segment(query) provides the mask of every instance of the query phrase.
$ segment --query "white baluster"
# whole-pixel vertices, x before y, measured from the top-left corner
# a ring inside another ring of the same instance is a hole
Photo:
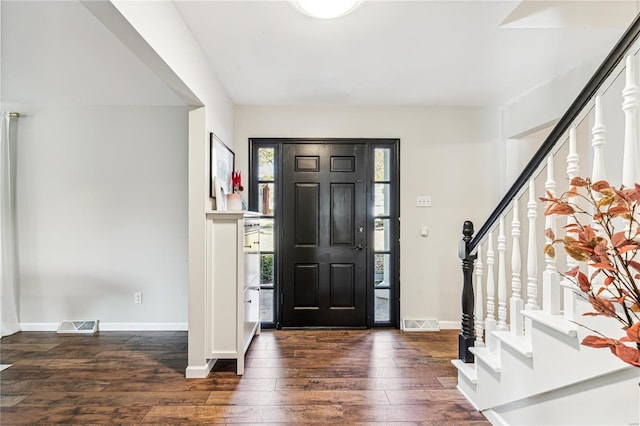
[[[497,330],[502,331],[507,331],[508,329],[506,321],[507,317],[507,296],[506,273],[506,263],[505,259],[506,241],[504,230],[504,217],[501,216],[499,220],[499,226],[498,243],[497,247],[498,251],[498,319]]]
[[[592,129],[593,164],[591,178],[594,183],[600,180],[606,180],[606,175],[604,161],[604,146],[606,143],[605,135],[606,131],[603,120],[602,102],[601,95],[597,95],[595,99],[594,120],[594,125]],[[594,194],[598,197],[598,192]]]
[[[519,240],[521,232],[518,210],[518,200],[514,198],[512,213],[512,228],[511,232],[512,238],[512,278],[511,283],[512,293],[510,301],[510,327],[512,334],[520,336],[524,331],[524,324],[521,312],[523,308],[523,301],[521,295],[522,284],[520,275],[521,271],[521,263],[520,244]]]
[[[577,152],[577,143],[576,128],[572,126],[569,131],[569,152],[567,158],[567,174],[570,181],[579,175],[579,156]],[[573,283],[564,277],[561,284],[564,288],[563,294],[564,298],[563,309],[564,307],[564,319],[571,321],[575,320],[576,308],[576,298],[573,288],[575,287]],[[571,269],[579,264],[579,263],[567,254],[566,259],[567,270]],[[575,224],[575,219],[571,216],[567,216],[567,225]]]
[[[476,271],[476,288],[475,319],[475,328],[476,338],[474,346],[479,347],[485,346],[484,341],[484,317],[483,274],[482,249],[482,245],[478,249],[477,258],[475,263]]]
[[[560,290],[555,257],[545,256],[546,267],[543,276],[543,308],[548,314],[560,314]],[[555,196],[556,188],[556,183],[554,179],[554,172],[553,157],[551,154],[547,159],[547,178],[545,184],[546,191]],[[556,219],[556,215],[547,215],[545,218],[545,230],[550,228],[554,235],[557,233]],[[546,235],[546,244],[550,244],[554,241]]]
[[[540,309],[537,300],[538,287],[537,284],[537,256],[536,223],[537,213],[536,209],[537,205],[535,198],[535,184],[533,178],[529,182],[529,199],[527,204],[528,210],[527,215],[529,222],[529,229],[527,253],[527,302],[525,306],[526,310]]]
[[[622,107],[625,117],[625,126],[622,177],[622,184],[626,187],[633,188],[635,183],[640,182],[640,166],[638,130],[638,125],[639,89],[636,83],[634,61],[633,55],[626,56],[626,84],[623,90],[623,102]]]
[[[606,143],[605,137],[606,131],[603,120],[602,100],[600,95],[595,97],[594,126],[592,132],[593,162],[592,174],[591,178],[593,182],[597,182],[601,180],[606,180],[605,164],[604,159],[604,146]],[[592,288],[597,292],[599,287],[603,286],[603,278],[599,277],[592,281]],[[591,225],[597,233],[602,231],[602,227],[593,219]],[[596,201],[600,200],[603,196],[598,192],[593,191],[593,196]],[[587,267],[587,275],[591,276],[595,269],[591,267]]]
[[[486,262],[487,266],[487,288],[486,292],[487,298],[486,304],[485,335],[485,341],[490,350],[495,350],[496,346],[495,341],[491,333],[496,330],[495,305],[494,301],[495,293],[494,268],[493,234],[490,231],[488,239],[487,258]]]

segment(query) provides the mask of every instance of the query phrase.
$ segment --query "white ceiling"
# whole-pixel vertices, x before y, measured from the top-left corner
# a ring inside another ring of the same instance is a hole
[[[534,87],[584,63],[601,61],[634,17],[638,7],[636,0],[620,1],[428,1],[368,0],[348,16],[334,20],[316,20],[299,13],[286,1],[211,0],[207,1],[173,0],[176,6],[208,57],[215,72],[236,104],[245,105],[502,105]],[[129,104],[171,105],[183,103],[77,1],[2,1],[2,101],[16,103]]]
[[[245,105],[501,105],[535,86],[590,60],[601,61],[634,17],[636,10],[636,1],[485,1],[364,1],[353,13],[335,20],[314,19],[300,13],[287,1],[202,1],[174,0],[176,6],[201,44],[216,72],[235,103]]]

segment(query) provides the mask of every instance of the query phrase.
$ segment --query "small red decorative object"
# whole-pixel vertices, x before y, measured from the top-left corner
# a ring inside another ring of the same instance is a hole
[[[234,193],[238,192],[242,192],[244,189],[242,185],[241,172],[237,172],[235,171],[233,172],[232,173],[232,181],[233,191]]]

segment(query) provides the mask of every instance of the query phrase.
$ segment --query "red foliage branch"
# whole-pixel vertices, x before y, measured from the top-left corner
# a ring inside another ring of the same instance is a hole
[[[628,364],[640,367],[640,288],[637,281],[640,277],[640,262],[634,260],[640,249],[640,185],[635,183],[634,188],[613,188],[608,182],[603,180],[592,183],[590,179],[577,177],[571,180],[571,189],[558,197],[550,193],[539,199],[547,203],[545,215],[571,216],[574,220],[565,227],[566,235],[562,238],[556,237],[550,228],[544,232],[552,242],[545,247],[545,254],[555,258],[555,245],[562,245],[568,256],[591,267],[594,272],[589,277],[576,266],[562,275],[575,284],[580,294],[591,303],[594,311],[585,313],[586,316],[605,316],[619,321],[627,335],[617,340],[603,336],[591,335],[582,340],[583,345],[598,348],[609,348],[613,354]],[[594,282],[599,275],[604,276],[601,285]]]

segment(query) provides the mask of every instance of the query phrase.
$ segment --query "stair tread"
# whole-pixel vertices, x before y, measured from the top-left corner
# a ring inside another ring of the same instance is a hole
[[[502,342],[506,344],[527,358],[532,358],[532,347],[530,341],[524,336],[515,336],[512,332],[508,331],[494,331],[493,335]]]
[[[476,369],[474,363],[466,363],[458,359],[451,361],[453,365],[457,368],[457,370],[465,376],[471,383],[476,384],[477,382],[477,374]]]
[[[524,316],[542,324],[568,336],[573,337],[577,337],[577,327],[573,324],[565,319],[564,319],[563,315],[554,315],[546,313],[541,310],[525,310],[521,311]]]
[[[501,364],[500,359],[498,354],[491,351],[485,347],[473,347],[468,349],[475,355],[476,359],[481,361],[491,368],[494,372],[499,373],[501,369]]]

